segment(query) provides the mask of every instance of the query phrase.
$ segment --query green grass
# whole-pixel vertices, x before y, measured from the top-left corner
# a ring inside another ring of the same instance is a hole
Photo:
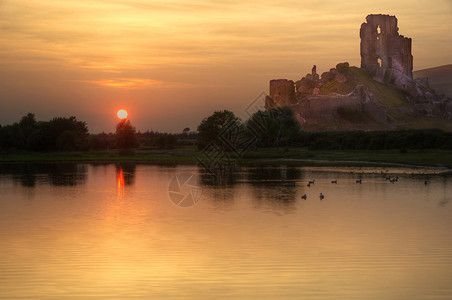
[[[353,90],[356,85],[352,82],[348,81],[344,83],[340,83],[336,81],[332,81],[322,84],[322,85],[319,90],[319,94],[322,95],[328,95],[332,93],[336,93],[344,95],[349,93],[353,91]]]
[[[238,162],[243,163],[251,162],[265,164],[265,163],[283,160],[303,164],[321,163],[328,165],[353,165],[358,164],[363,165],[388,164],[386,163],[418,166],[437,167],[445,167],[452,168],[452,151],[444,150],[408,150],[407,153],[402,153],[398,150],[310,150],[306,148],[295,148],[297,147],[285,148],[263,148],[256,151],[247,151]],[[199,153],[194,146],[188,146],[172,150],[156,150],[138,151],[133,155],[128,155],[120,156],[116,150],[104,151],[44,153],[26,153],[4,154],[0,155],[0,163],[21,162],[109,162],[163,163],[193,164],[197,163],[196,157]]]
[[[167,150],[139,150],[141,149],[136,150],[134,154],[121,155],[118,150],[98,151],[70,152],[47,152],[43,153],[33,152],[27,152],[4,154],[0,154],[0,162],[122,162],[126,161],[135,162],[169,162],[188,163],[195,162],[195,157],[198,152],[194,146],[188,146],[175,149]]]
[[[341,83],[334,81],[324,83],[320,88],[320,95],[327,95],[331,93],[336,93],[344,95],[352,92],[356,85],[363,85],[368,87],[370,91],[375,95],[380,104],[385,107],[394,108],[411,108],[413,105],[405,100],[407,96],[406,93],[394,87],[380,83],[374,80],[370,74],[360,68],[354,67],[350,67],[347,71],[347,76],[349,80],[343,83]]]
[[[375,95],[377,99],[382,106],[393,108],[411,108],[413,105],[405,100],[407,96],[406,93],[394,87],[380,83],[374,80],[370,74],[363,70],[359,68],[355,67],[350,67],[349,71],[349,75],[351,78],[351,82],[355,85],[363,85],[368,87],[371,92]]]

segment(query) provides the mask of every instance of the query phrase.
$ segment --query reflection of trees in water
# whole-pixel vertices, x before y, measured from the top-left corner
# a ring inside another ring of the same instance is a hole
[[[207,197],[213,204],[216,208],[220,208],[224,209],[232,207],[234,203],[234,192],[235,192],[234,188],[230,187],[215,187],[211,190],[210,190],[212,194]]]
[[[303,178],[302,172],[299,168],[282,166],[269,166],[265,167],[256,167],[247,169],[247,173],[249,174],[247,178],[251,185],[257,185],[268,184],[268,182],[275,182],[283,184],[283,185]]]
[[[297,191],[296,182],[304,177],[302,171],[298,168],[282,166],[276,167],[257,167],[248,170],[248,182],[251,186],[250,190],[252,194],[253,204],[255,208],[276,210],[282,210],[286,213],[293,211],[295,207]]]
[[[295,206],[297,199],[296,197],[297,191],[296,187],[286,187],[279,185],[275,185],[271,186],[267,185],[263,185],[259,186],[253,186],[250,190],[252,194],[252,203],[255,208],[265,210],[269,209],[278,211],[281,210],[285,212],[285,213],[289,213],[295,210]]]
[[[232,187],[238,184],[242,178],[241,168],[236,165],[230,165],[228,168],[220,169],[214,171],[210,171],[200,167],[199,170],[200,183],[203,187],[203,185],[217,187]]]
[[[54,164],[47,168],[48,172],[49,180],[52,185],[59,186],[74,186],[80,184],[84,184],[86,180],[86,173],[87,175],[86,165],[80,164]]]
[[[20,184],[25,187],[33,187],[37,184],[49,184],[57,186],[73,186],[85,183],[87,170],[86,169],[86,165],[82,164],[65,163],[63,164],[59,163],[37,164],[36,163],[28,164],[16,163],[18,164],[2,164],[0,167],[0,174],[12,175],[13,181]]]
[[[438,205],[442,207],[445,207],[451,202],[452,198],[448,193],[448,179],[451,177],[447,178],[446,176],[443,176],[442,181],[442,194],[439,201]]]
[[[229,206],[233,204],[234,200],[234,192],[237,185],[242,184],[248,185],[252,194],[253,205],[257,207],[277,209],[278,210],[282,209],[288,212],[294,209],[296,200],[297,191],[296,182],[303,178],[303,173],[299,168],[280,166],[252,167],[247,167],[235,166],[235,168],[229,172],[224,172],[213,175],[212,173],[204,171],[201,167],[199,176],[201,186],[209,187],[209,191],[213,193],[208,199],[212,201],[217,206]]]

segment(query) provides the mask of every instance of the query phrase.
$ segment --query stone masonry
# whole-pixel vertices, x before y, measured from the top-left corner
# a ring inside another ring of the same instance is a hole
[[[361,68],[369,72],[375,80],[385,83],[393,84],[402,89],[408,89],[412,84],[413,57],[411,53],[412,40],[403,36],[398,33],[398,19],[394,16],[378,14],[378,15],[373,14],[366,17],[366,22],[361,25],[360,34],[361,42],[360,46],[361,58]]]

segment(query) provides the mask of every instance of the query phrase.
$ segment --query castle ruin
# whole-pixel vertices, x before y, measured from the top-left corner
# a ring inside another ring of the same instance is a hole
[[[292,104],[296,102],[295,84],[294,81],[285,79],[270,80],[270,95],[272,95],[272,99],[276,102],[283,106],[287,106]]]
[[[371,74],[375,80],[385,83],[393,84],[402,89],[406,89],[411,85],[413,78],[412,72],[413,68],[413,58],[411,51],[412,40],[403,36],[398,33],[398,21],[395,16],[376,14],[366,16],[366,22],[361,25],[360,34],[361,42],[360,46],[361,60],[361,68],[365,70]]]
[[[310,73],[296,81],[280,79],[270,81],[270,94],[266,97],[265,104],[266,109],[284,106],[292,108],[301,124],[306,128],[310,126],[315,129],[321,128],[338,129],[337,124],[348,126],[346,122],[335,122],[339,119],[348,117],[345,112],[353,111],[370,121],[363,125],[356,122],[349,122],[349,129],[370,129],[395,128],[391,122],[398,122],[391,116],[395,112],[411,116],[418,116],[439,117],[452,120],[452,100],[445,95],[437,94],[429,87],[428,78],[419,78],[413,81],[413,71],[412,40],[399,34],[398,21],[395,16],[379,14],[372,14],[367,16],[360,29],[360,40],[361,68],[352,67],[346,62],[337,64],[335,68],[323,73],[319,76],[315,65]],[[388,100],[382,90],[404,102],[411,103],[406,107],[392,107],[383,103]],[[368,84],[369,74],[374,80],[383,84],[378,87]]]

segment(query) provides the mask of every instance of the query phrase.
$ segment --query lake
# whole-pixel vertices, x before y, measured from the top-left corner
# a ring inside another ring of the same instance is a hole
[[[215,177],[196,166],[116,164],[0,164],[0,299],[331,299],[452,299],[452,178],[433,170],[394,168],[301,167],[281,165],[237,167],[226,174],[219,174]]]

